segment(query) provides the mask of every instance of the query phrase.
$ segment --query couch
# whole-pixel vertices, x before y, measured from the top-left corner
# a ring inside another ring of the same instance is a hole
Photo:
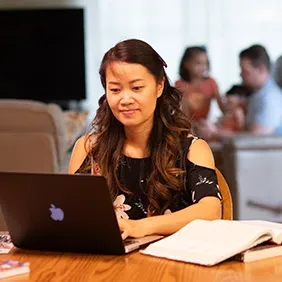
[[[40,102],[21,100],[0,100],[0,171],[34,172],[53,173],[66,171],[66,154],[67,150],[66,141],[66,129],[62,111],[60,107],[55,104],[45,104]]]

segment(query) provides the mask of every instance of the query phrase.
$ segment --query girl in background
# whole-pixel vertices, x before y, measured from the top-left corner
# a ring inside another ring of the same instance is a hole
[[[212,99],[216,99],[221,110],[224,111],[224,105],[221,97],[219,93],[217,84],[215,80],[208,75],[209,67],[209,63],[208,56],[206,50],[202,47],[188,47],[185,51],[180,64],[179,74],[181,78],[180,80],[176,81],[175,85],[183,94],[183,108],[187,107],[188,112],[191,119],[197,122],[203,119],[206,120],[210,110],[210,106]]]

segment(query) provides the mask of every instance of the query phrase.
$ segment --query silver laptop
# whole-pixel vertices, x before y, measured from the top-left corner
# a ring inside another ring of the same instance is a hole
[[[105,178],[101,176],[85,175],[51,174],[4,172],[0,172],[0,203],[6,224],[11,237],[12,241],[16,247],[26,249],[66,252],[74,252],[108,254],[124,254],[137,249],[163,237],[164,236],[148,236],[138,239],[129,238],[125,240],[122,239],[109,191]]]

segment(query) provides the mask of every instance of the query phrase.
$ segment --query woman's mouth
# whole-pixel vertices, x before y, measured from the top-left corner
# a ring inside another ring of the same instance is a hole
[[[137,112],[137,109],[133,109],[129,110],[121,110],[120,112],[124,115],[128,116],[132,115]]]

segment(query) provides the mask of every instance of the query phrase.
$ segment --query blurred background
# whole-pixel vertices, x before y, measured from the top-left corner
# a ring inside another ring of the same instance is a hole
[[[129,38],[137,38],[142,39],[150,43],[166,61],[168,66],[167,71],[172,82],[179,78],[178,71],[180,59],[185,48],[190,45],[199,45],[206,46],[209,54],[212,74],[217,80],[221,91],[226,91],[233,84],[240,81],[238,55],[241,50],[255,43],[260,43],[266,47],[274,62],[282,53],[281,47],[282,43],[281,31],[282,21],[280,14],[282,7],[282,2],[278,0],[251,0],[247,1],[241,0],[234,1],[214,0],[145,0],[141,1],[121,0],[97,0],[93,1],[87,0],[0,0],[0,9],[12,8],[79,7],[84,8],[85,52],[86,64],[87,108],[95,113],[98,98],[103,92],[99,81],[98,72],[99,64],[104,53],[117,42]],[[214,106],[212,117],[218,115],[218,109]]]

